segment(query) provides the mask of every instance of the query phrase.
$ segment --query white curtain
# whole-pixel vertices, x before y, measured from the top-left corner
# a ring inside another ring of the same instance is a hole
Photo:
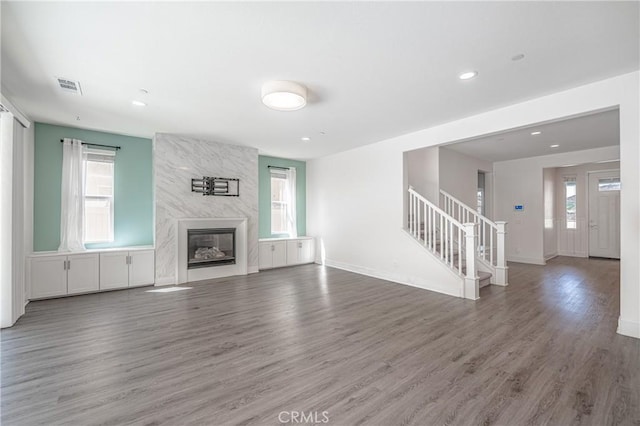
[[[63,148],[63,156],[61,194],[61,208],[60,245],[58,251],[65,252],[81,251],[85,250],[83,233],[84,227],[85,163],[86,153],[81,141],[73,139],[64,139]]]
[[[286,215],[287,227],[287,232],[289,237],[293,238],[297,237],[296,198],[296,171],[295,167],[290,167],[285,172],[287,176],[285,190],[284,199],[288,201],[286,205],[287,207]]]

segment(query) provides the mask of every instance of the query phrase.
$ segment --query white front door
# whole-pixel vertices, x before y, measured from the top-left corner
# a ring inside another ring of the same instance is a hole
[[[620,259],[620,171],[615,171],[597,172],[589,173],[589,256]]]

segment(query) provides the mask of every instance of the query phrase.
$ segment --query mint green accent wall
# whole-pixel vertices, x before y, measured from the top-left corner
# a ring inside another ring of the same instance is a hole
[[[289,167],[296,167],[296,173],[297,228],[298,236],[306,236],[306,162],[265,156],[259,156],[259,238],[267,238],[285,236],[280,234],[271,234],[271,210],[270,201],[271,195],[270,172],[268,166]]]
[[[62,145],[59,139],[66,138],[79,139],[88,142],[107,145],[117,145],[123,148],[116,153],[115,169],[114,206],[114,243],[87,244],[87,248],[101,248],[146,245],[153,245],[153,198],[152,141],[147,139],[40,123],[35,123],[34,222],[34,251],[42,251],[57,250],[60,242],[60,219],[62,160]]]

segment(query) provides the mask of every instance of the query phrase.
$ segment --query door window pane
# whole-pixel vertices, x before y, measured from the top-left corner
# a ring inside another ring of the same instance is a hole
[[[601,191],[620,191],[621,187],[620,178],[602,178],[598,180],[598,190]]]

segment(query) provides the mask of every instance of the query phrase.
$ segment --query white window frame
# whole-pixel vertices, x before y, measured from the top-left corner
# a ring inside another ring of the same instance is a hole
[[[288,204],[286,201],[273,201],[272,197],[273,185],[273,178],[282,179],[286,181],[288,177],[284,171],[277,168],[269,168],[270,174],[270,195],[270,224],[269,222],[270,229],[270,234],[278,236],[285,235],[287,234],[286,229],[286,225],[284,231],[280,232],[274,232],[274,229],[272,228],[273,220],[273,204],[277,203],[282,206],[285,217]]]
[[[108,240],[90,240],[86,239],[87,222],[85,217],[83,235],[85,236],[84,241],[87,244],[113,243],[115,239],[115,155],[115,151],[109,150],[104,150],[91,148],[87,148],[86,151],[85,162],[87,163],[91,161],[96,162],[109,162],[113,163],[112,188],[112,195],[108,196],[86,195],[86,188],[83,202],[85,203],[85,213],[86,211],[86,200],[108,200],[110,209],[110,223]],[[85,171],[87,170],[86,163],[85,165]]]

